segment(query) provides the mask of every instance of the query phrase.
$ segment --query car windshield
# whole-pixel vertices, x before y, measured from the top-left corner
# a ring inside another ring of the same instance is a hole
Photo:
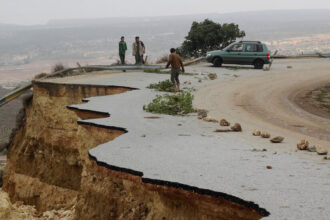
[[[223,49],[225,51],[232,47],[235,43],[236,44],[235,42],[229,45]]]

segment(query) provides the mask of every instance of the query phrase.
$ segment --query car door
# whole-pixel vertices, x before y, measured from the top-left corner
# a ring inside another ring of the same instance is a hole
[[[224,58],[224,63],[233,64],[239,64],[240,58],[241,54],[242,56],[243,49],[243,45],[242,43],[239,43],[235,44],[231,47],[226,50]]]
[[[244,64],[253,64],[254,61],[258,55],[257,48],[257,44],[249,44],[249,43],[244,45],[244,56],[242,57]]]

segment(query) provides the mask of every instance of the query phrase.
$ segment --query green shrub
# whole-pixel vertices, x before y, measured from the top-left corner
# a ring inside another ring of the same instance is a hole
[[[171,92],[175,92],[173,83],[169,80],[164,80],[166,81],[161,81],[155,84],[150,84],[147,88],[151,89],[155,89],[159,91]]]
[[[153,113],[165,114],[172,115],[184,115],[192,112],[196,112],[192,105],[193,97],[193,96],[190,92],[182,91],[182,92],[174,94],[168,94],[161,96],[162,95],[157,95],[155,99],[151,100],[153,101],[147,105],[144,105],[143,108],[145,111]]]

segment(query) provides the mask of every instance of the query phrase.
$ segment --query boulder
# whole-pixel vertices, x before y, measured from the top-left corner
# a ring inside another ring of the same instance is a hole
[[[230,126],[230,124],[226,119],[222,119],[221,121],[220,119],[220,126]]]
[[[272,143],[281,143],[284,139],[284,137],[278,136],[273,138],[270,140]]]
[[[317,154],[322,155],[327,155],[328,154],[328,150],[323,146],[319,145],[314,146],[316,147],[316,150]]]
[[[297,148],[300,150],[307,150],[307,149],[309,146],[309,142],[308,141],[303,139],[304,140],[302,140],[297,144]]]
[[[210,117],[206,117],[204,118],[203,119],[203,120],[209,122],[213,122],[217,123],[219,121],[214,118]]]
[[[263,132],[262,134],[261,132],[261,137],[264,138],[269,138],[272,136],[267,132]]]
[[[261,131],[260,131],[256,129],[257,130],[254,130],[252,134],[255,136],[260,136],[261,135]]]
[[[235,123],[234,126],[231,127],[231,130],[237,132],[241,132],[242,130],[242,128],[240,124],[239,123]]]

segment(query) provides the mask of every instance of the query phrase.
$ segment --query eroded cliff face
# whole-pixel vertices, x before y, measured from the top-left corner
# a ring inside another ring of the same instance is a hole
[[[268,213],[262,210],[222,198],[218,198],[187,191],[183,189],[157,185],[143,182],[141,177],[123,172],[112,170],[98,164],[88,156],[88,150],[113,139],[125,133],[123,129],[96,127],[92,125],[79,125],[76,121],[84,119],[108,117],[108,113],[89,112],[66,108],[68,105],[82,103],[82,98],[103,95],[110,95],[130,91],[130,88],[82,85],[58,84],[38,81],[33,84],[34,95],[32,102],[25,108],[25,117],[23,125],[18,131],[9,147],[7,167],[5,172],[3,189],[9,194],[12,202],[21,201],[28,205],[34,205],[39,212],[55,209],[75,209],[75,219],[82,219],[259,219]]]
[[[12,201],[22,200],[27,204],[36,206],[37,210],[42,211],[50,209],[68,208],[75,204],[76,197],[80,189],[81,177],[85,165],[89,163],[88,150],[100,144],[110,141],[124,132],[124,131],[96,128],[87,125],[83,126],[78,125],[77,121],[81,119],[75,112],[65,107],[71,104],[82,103],[82,98],[100,95],[110,95],[128,91],[131,89],[116,88],[100,86],[72,85],[62,85],[47,83],[36,82],[33,87],[34,93],[34,97],[29,106],[25,109],[25,121],[17,133],[9,148],[8,155],[8,161],[5,175],[3,188],[8,192]],[[85,113],[85,117],[89,116]]]

